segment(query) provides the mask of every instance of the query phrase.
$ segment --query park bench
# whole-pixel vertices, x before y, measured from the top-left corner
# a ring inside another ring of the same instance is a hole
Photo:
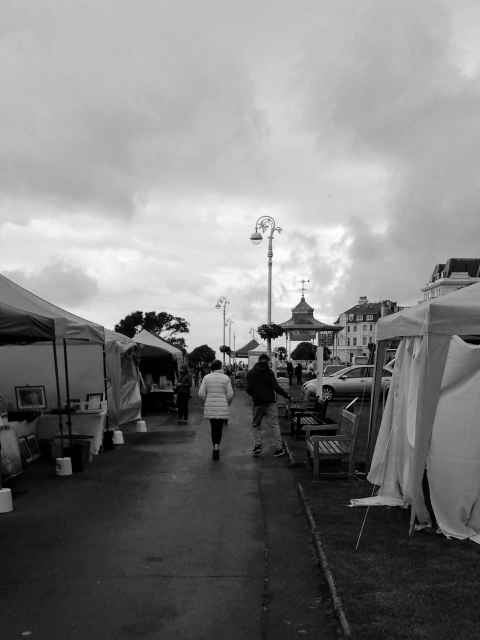
[[[338,425],[325,416],[328,405],[328,401],[318,400],[312,401],[308,399],[303,401],[298,401],[290,403],[288,413],[290,421],[290,429],[291,435],[297,438],[313,433],[324,433],[338,430]]]
[[[344,476],[351,477],[354,473],[354,456],[357,437],[359,419],[359,415],[352,412],[344,408],[341,412],[340,421],[338,425],[338,432],[334,435],[316,435],[311,433],[307,435],[306,440],[307,453],[313,465],[313,476],[315,480],[321,477],[339,477]],[[328,472],[320,474],[320,464],[326,461],[337,461],[341,463],[347,462],[347,471],[342,471]]]

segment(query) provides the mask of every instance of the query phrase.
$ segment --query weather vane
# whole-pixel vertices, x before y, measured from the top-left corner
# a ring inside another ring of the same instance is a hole
[[[306,279],[303,279],[300,281],[302,285],[301,290],[302,296],[303,298],[305,293],[306,287],[306,285],[310,283],[310,280]]]

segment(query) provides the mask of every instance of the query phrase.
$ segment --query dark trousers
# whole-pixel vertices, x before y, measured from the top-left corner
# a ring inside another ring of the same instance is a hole
[[[188,420],[189,406],[188,408],[189,402],[189,394],[184,394],[178,393],[177,398],[178,418]]]
[[[289,385],[292,386],[293,380],[293,373],[288,373]]]
[[[220,444],[222,437],[223,426],[225,421],[224,419],[210,419],[212,444]]]
[[[297,384],[297,385],[301,385],[302,383],[302,373],[298,374],[296,374]]]

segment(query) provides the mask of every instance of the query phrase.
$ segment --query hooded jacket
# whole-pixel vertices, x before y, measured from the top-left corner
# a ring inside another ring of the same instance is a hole
[[[268,362],[261,361],[256,363],[252,369],[247,373],[247,386],[246,391],[252,398],[255,405],[272,403],[276,401],[276,393],[288,398],[289,394],[283,389],[279,385],[273,372],[270,367]]]

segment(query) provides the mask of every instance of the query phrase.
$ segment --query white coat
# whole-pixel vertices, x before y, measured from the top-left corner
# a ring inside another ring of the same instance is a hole
[[[206,375],[203,379],[199,391],[199,397],[205,401],[204,406],[204,417],[211,419],[220,419],[229,420],[229,404],[234,395],[230,380],[230,378],[219,370]]]

